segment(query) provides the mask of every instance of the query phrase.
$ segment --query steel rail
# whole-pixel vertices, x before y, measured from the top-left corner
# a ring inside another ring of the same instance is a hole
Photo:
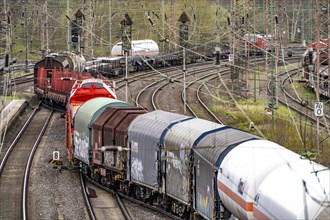
[[[27,162],[24,176],[23,183],[23,193],[22,204],[23,220],[27,220],[27,199],[28,183],[29,175],[32,162],[34,155],[45,132],[49,124],[51,118],[54,112],[54,110],[51,110],[35,142],[32,149]]]

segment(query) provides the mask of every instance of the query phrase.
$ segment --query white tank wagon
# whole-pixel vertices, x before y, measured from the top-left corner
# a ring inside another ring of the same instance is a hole
[[[133,40],[131,43],[131,50],[129,55],[132,56],[137,56],[150,57],[157,56],[159,53],[159,48],[158,44],[154,41],[149,39],[146,39],[142,40]],[[122,42],[119,42],[113,46],[111,53],[112,56],[124,56],[124,53],[122,49]]]
[[[330,181],[329,168],[320,165],[306,159],[295,161],[283,165],[272,171],[264,180],[258,189],[253,206],[253,216],[257,219],[330,219],[330,191],[329,187]]]
[[[330,176],[329,169],[313,162],[275,143],[265,140],[251,140],[239,145],[228,153],[225,157],[220,166],[217,177],[217,183],[219,195],[225,207],[236,217],[240,219],[324,219],[325,216],[329,217],[330,209],[330,189],[324,186],[329,186]]]

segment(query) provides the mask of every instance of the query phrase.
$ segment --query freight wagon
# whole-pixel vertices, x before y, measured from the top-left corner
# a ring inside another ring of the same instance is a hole
[[[240,219],[316,219],[329,218],[330,208],[330,172],[328,168],[308,160],[293,152],[277,144],[260,138],[247,132],[201,119],[159,110],[147,113],[144,109],[131,106],[124,102],[107,98],[96,98],[86,102],[77,110],[74,120],[73,150],[75,158],[80,161],[81,167],[86,175],[103,185],[120,191],[150,204],[160,207],[185,219],[226,219],[233,215]]]
[[[112,92],[112,98],[116,98],[114,91],[114,83],[106,78],[99,74],[94,76],[90,73],[85,72],[86,62],[84,57],[80,55],[73,53],[68,52],[60,54],[53,53],[47,56],[43,59],[36,63],[34,67],[34,90],[36,95],[44,102],[50,105],[55,105],[56,107],[60,107],[64,108],[70,97],[71,92],[72,88],[75,84],[80,83],[84,80],[98,78],[104,81]]]
[[[307,49],[303,55],[303,73],[302,77],[305,87],[310,89],[314,92],[315,92],[317,87],[317,74],[319,77],[319,89],[320,95],[326,98],[330,98],[330,85],[329,70],[328,53],[328,49],[326,48],[321,48],[319,55],[319,65],[318,74],[317,71],[317,54],[316,50],[312,47]]]

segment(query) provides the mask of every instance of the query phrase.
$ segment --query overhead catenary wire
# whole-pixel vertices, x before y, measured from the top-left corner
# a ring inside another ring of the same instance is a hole
[[[160,23],[160,27],[163,24],[171,28],[168,30],[172,29],[174,31],[170,32],[175,36],[178,37],[177,33],[177,29],[176,25],[172,25],[172,27],[170,22],[168,22],[164,21],[164,23]],[[94,32],[93,32],[95,38],[94,38],[96,43],[97,42],[101,43],[105,45],[107,44],[107,40],[106,42],[101,36],[99,36]],[[180,46],[176,44],[174,40],[168,42],[175,47],[179,47]],[[152,31],[155,32],[155,29],[158,33],[158,29],[151,27],[147,28]],[[249,68],[243,67],[237,67],[240,68],[243,70],[249,70]],[[56,30],[53,30],[51,36],[55,36]],[[132,3],[129,10],[134,8],[131,7],[132,5],[134,5]],[[196,27],[199,27],[198,23],[195,24],[197,24]],[[256,28],[257,27],[253,27],[254,31]],[[157,16],[155,16],[155,17],[157,21]],[[59,19],[59,17],[55,18],[58,19]],[[145,6],[144,8],[147,10]],[[52,16],[52,15],[53,14],[49,15]],[[157,25],[157,23],[154,24]],[[225,35],[225,34],[226,33],[222,34]],[[153,4],[148,4],[151,5]],[[250,24],[252,25],[251,22]],[[189,42],[192,43],[194,42]],[[192,49],[191,51],[193,51]],[[164,77],[166,77],[165,75]]]
[[[289,117],[293,119],[291,120],[294,120],[294,117]],[[268,53],[266,50],[265,53]],[[284,56],[283,59],[284,61]],[[286,63],[285,61],[284,63]],[[240,66],[239,68],[241,68]],[[283,51],[283,48],[282,49]],[[273,56],[274,56],[274,55],[273,54]]]
[[[177,45],[174,43],[172,42],[174,41],[170,41],[170,43],[171,43],[177,47],[179,47],[179,45]],[[98,39],[97,35],[95,38]],[[175,34],[176,34],[176,33],[175,32]],[[266,51],[266,53],[267,53],[267,52]],[[244,69],[244,68],[243,67],[243,69]]]

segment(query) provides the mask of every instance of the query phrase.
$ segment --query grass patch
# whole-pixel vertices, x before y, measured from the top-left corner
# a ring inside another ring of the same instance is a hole
[[[6,101],[15,100],[28,100],[32,99],[35,95],[34,93],[26,93],[16,92],[14,95],[10,96],[5,96],[7,97],[1,96],[0,100],[1,99],[2,100],[8,100]]]
[[[231,103],[226,103],[219,105],[215,105],[210,109],[217,114],[225,116],[226,124],[239,128],[243,130],[249,130],[250,123],[248,122],[246,117],[250,118],[257,126],[262,125],[269,122],[272,119],[265,112],[265,106],[263,100],[258,100],[255,102],[251,99],[240,99],[237,106]]]
[[[249,130],[250,123],[247,119],[247,116],[264,135],[266,139],[277,143],[295,152],[320,163],[326,166],[330,166],[330,139],[329,134],[321,134],[320,141],[324,140],[320,145],[319,154],[316,154],[315,144],[316,142],[316,132],[311,122],[305,121],[305,117],[300,117],[294,112],[282,105],[280,105],[274,116],[274,123],[272,115],[266,115],[265,107],[266,105],[263,100],[258,100],[255,102],[251,99],[242,99],[237,101],[238,107],[231,103],[226,103],[215,100],[215,105],[210,108],[213,112],[222,116],[226,124],[255,134],[261,136],[254,130]]]

